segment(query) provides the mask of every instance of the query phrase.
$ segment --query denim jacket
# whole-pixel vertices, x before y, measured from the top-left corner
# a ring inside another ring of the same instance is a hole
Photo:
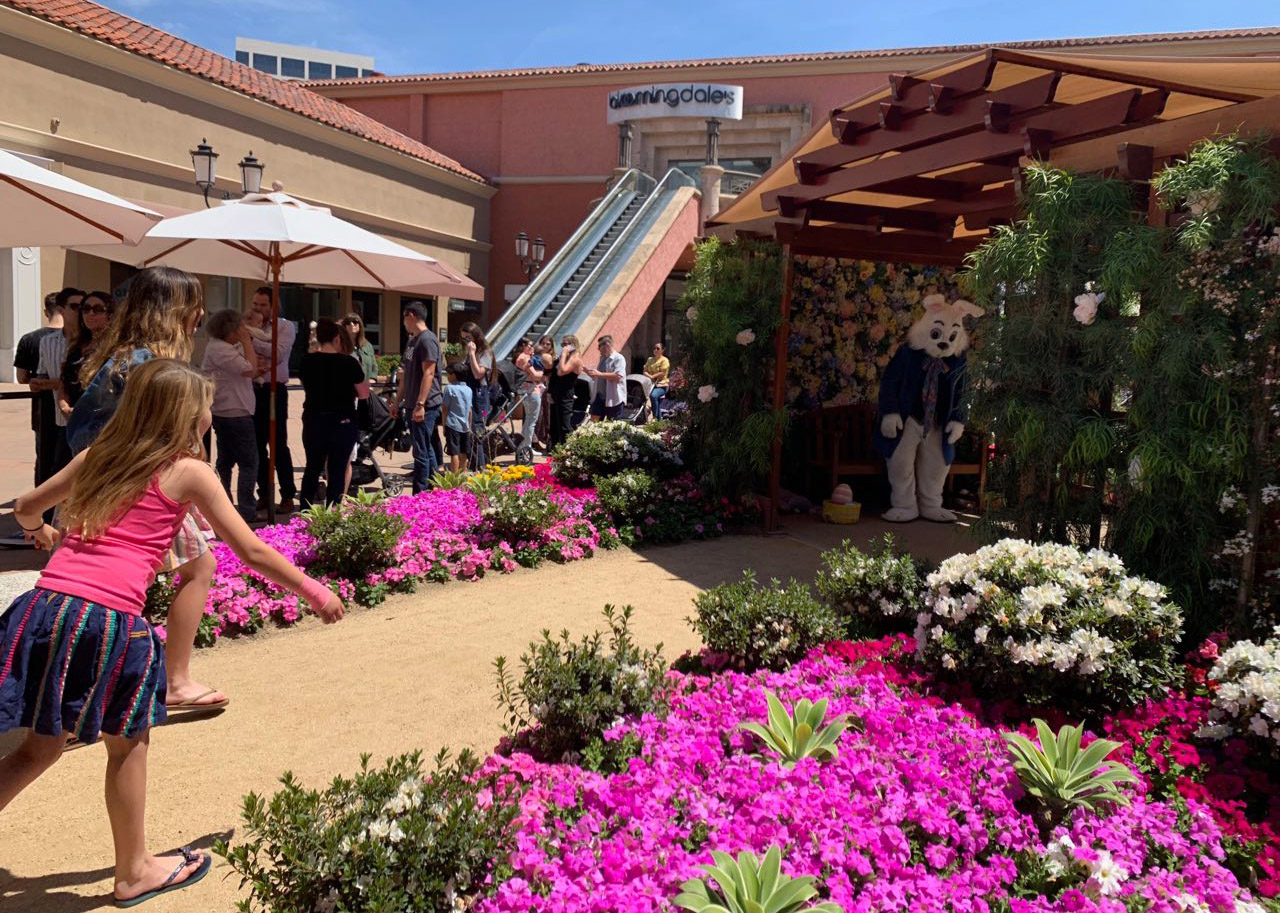
[[[73,454],[78,454],[90,446],[117,409],[125,387],[125,379],[128,369],[152,359],[154,355],[144,347],[132,351],[128,367],[122,372],[113,372],[114,359],[109,359],[93,378],[76,404],[66,426],[67,441]]]

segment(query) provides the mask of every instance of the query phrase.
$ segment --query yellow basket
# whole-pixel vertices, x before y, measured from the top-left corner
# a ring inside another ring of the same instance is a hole
[[[836,504],[829,500],[824,500],[822,514],[824,521],[839,524],[854,524],[859,522],[861,506],[858,502],[853,502],[847,505]]]

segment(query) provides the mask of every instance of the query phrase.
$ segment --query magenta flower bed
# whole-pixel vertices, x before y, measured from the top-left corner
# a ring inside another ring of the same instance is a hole
[[[551,487],[551,497],[562,507],[565,517],[543,531],[537,543],[510,543],[497,541],[483,532],[478,498],[467,489],[440,490],[388,499],[384,508],[404,518],[408,527],[397,548],[396,562],[390,569],[366,578],[365,584],[399,586],[426,580],[476,580],[490,570],[508,574],[517,568],[516,549],[536,547],[553,560],[570,561],[591,557],[600,547],[610,547],[618,541],[614,530],[597,528],[589,516],[596,497],[591,489],[569,489],[556,485],[545,470],[516,488]],[[206,609],[206,639],[250,632],[269,622],[286,626],[296,622],[306,608],[297,597],[275,586],[246,567],[225,544],[218,542],[212,545],[218,566]],[[261,530],[257,535],[291,561],[305,568],[312,543],[302,516]],[[331,581],[345,598],[353,598],[356,589],[351,581]]]
[[[570,766],[539,764],[525,755],[490,758],[487,768],[524,785],[512,864],[516,874],[475,907],[479,913],[668,911],[682,881],[697,876],[712,850],[765,852],[772,844],[782,848],[786,873],[817,876],[825,895],[851,913],[910,910],[914,913],[1083,911],[1172,913],[1187,910],[1233,913],[1253,908],[1232,874],[1221,865],[1220,833],[1207,810],[1191,800],[1185,826],[1172,806],[1135,792],[1133,805],[1101,814],[1080,812],[1050,837],[1060,848],[1071,837],[1076,862],[1092,872],[1069,889],[1038,900],[1029,880],[1050,849],[1015,803],[1022,794],[997,730],[983,725],[964,709],[904,689],[891,670],[872,662],[858,669],[837,656],[815,655],[784,673],[721,673],[707,680],[672,677],[678,688],[667,717],[619,724],[608,737],[638,734],[645,748],[626,773],[605,776]],[[802,759],[792,770],[754,754],[755,740],[737,728],[744,721],[766,719],[765,690],[777,691],[784,702],[831,697],[830,715],[848,713],[858,722],[840,738],[838,758],[825,763]]]

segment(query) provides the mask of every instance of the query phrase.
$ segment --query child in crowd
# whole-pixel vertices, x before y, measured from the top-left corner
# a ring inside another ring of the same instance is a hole
[[[301,596],[326,623],[342,619],[344,604],[322,584],[306,576],[255,536],[234,508],[216,473],[204,460],[201,441],[211,424],[212,382],[188,366],[171,358],[155,358],[132,368],[117,409],[89,449],[78,454],[66,468],[15,503],[14,513],[30,541],[43,550],[60,543],[33,590],[19,597],[0,618],[0,732],[22,727],[30,730],[19,747],[0,760],[0,810],[58,760],[69,736],[90,744],[102,737],[107,751],[106,802],[115,844],[114,900],[117,906],[130,906],[193,884],[209,872],[211,856],[184,848],[180,856],[156,857],[146,850],[144,820],[149,729],[165,720],[165,657],[162,644],[142,614],[146,592],[189,508],[195,505],[246,566]],[[61,503],[65,535],[40,521],[44,510]]]
[[[470,417],[473,410],[473,392],[464,379],[468,365],[456,363],[448,368],[450,383],[442,389],[446,445],[446,452],[450,459],[450,466],[453,472],[467,471],[471,438]]]

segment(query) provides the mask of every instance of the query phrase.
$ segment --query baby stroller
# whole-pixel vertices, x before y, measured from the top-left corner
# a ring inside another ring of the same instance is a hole
[[[532,464],[532,440],[524,441],[516,429],[514,414],[525,404],[526,395],[514,397],[507,379],[499,374],[501,390],[492,401],[487,424],[482,427],[478,425],[474,426],[471,445],[470,467],[478,469],[500,456],[510,453],[517,464]]]
[[[392,416],[385,397],[381,395],[370,395],[362,412],[355,457],[352,462],[351,484],[348,493],[353,495],[376,480],[380,482],[383,490],[390,497],[402,492],[407,480],[403,475],[387,475],[376,459],[375,451],[380,447],[390,453],[398,451],[407,453],[408,447],[401,446],[408,430],[403,417],[399,415]]]

